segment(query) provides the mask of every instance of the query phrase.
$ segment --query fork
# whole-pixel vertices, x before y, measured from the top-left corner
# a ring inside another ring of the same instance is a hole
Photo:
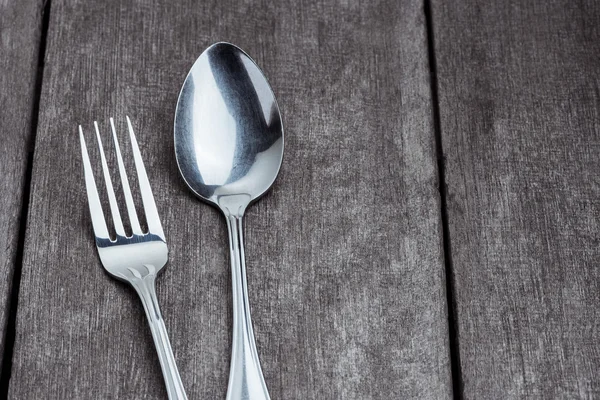
[[[119,145],[113,118],[110,118],[110,122],[121,182],[132,232],[130,236],[126,234],[120,214],[107,163],[97,122],[94,123],[104,177],[111,213],[117,239],[111,239],[104,216],[81,124],[79,130],[87,195],[96,244],[101,262],[107,272],[113,277],[128,283],[136,290],[142,302],[150,327],[170,400],[180,400],[187,399],[180,376],[178,372],[164,322],[160,310],[155,290],[155,280],[158,273],[165,265],[168,259],[168,250],[164,234],[154,199],[130,119],[126,117],[132,149],[148,231],[143,233],[138,219]]]

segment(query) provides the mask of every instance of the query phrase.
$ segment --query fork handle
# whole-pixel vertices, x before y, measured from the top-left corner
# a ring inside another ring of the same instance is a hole
[[[233,313],[233,327],[232,350],[229,381],[226,400],[271,400],[263,376],[257,352],[250,313],[246,275],[242,229],[242,215],[226,215],[229,238],[232,275]]]
[[[155,275],[151,274],[141,279],[135,281],[131,283],[140,297],[144,307],[160,363],[167,391],[169,400],[188,400],[176,365],[176,364],[164,322],[161,314],[155,289]]]

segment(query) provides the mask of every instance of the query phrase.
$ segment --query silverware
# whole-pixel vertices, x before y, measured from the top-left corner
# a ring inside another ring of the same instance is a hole
[[[148,320],[164,377],[169,399],[187,399],[176,365],[155,292],[155,280],[158,273],[165,265],[168,259],[168,250],[163,230],[145,169],[131,123],[127,116],[128,128],[143,206],[146,216],[148,232],[142,232],[136,212],[118,141],[113,119],[110,119],[111,128],[126,205],[133,235],[129,236],[125,232],[113,188],[101,140],[98,124],[94,123],[104,177],[116,236],[114,240],[110,238],[94,178],[81,125],[79,130],[87,194],[97,249],[103,266],[111,276],[131,284],[141,298]]]
[[[175,149],[179,169],[186,183],[199,198],[219,208],[226,218],[229,236],[232,277],[233,309],[233,335],[230,371],[227,400],[265,400],[270,398],[262,373],[256,348],[249,307],[242,229],[243,216],[247,206],[266,192],[275,180],[282,162],[284,142],[281,115],[274,95],[262,72],[251,58],[236,46],[226,43],[216,43],[208,48],[196,61],[185,80],[178,100],[174,128]]]

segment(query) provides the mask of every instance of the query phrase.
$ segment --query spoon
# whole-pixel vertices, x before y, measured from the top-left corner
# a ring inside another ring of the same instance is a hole
[[[273,183],[281,166],[284,143],[281,115],[274,95],[261,70],[245,52],[232,44],[220,42],[212,45],[201,54],[192,67],[182,87],[177,104],[174,128],[175,150],[180,173],[191,190],[201,199],[219,208],[226,218],[229,238],[232,280],[233,308],[233,339],[227,400],[270,400],[261,369],[254,337],[249,305],[243,239],[243,219],[246,208],[265,193]]]

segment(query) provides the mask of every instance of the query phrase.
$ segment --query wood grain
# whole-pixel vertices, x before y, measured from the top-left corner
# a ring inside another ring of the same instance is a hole
[[[446,164],[447,200],[463,388],[465,399],[520,398],[600,398],[600,268],[599,228],[600,224],[600,135],[599,123],[600,33],[600,3],[592,1],[531,1],[489,2],[473,0],[459,3],[433,1],[441,131]]]
[[[0,170],[0,343],[0,354],[4,354],[6,325],[9,313],[9,304],[14,272],[17,261],[17,251],[27,164],[31,145],[32,123],[40,37],[42,18],[42,6],[41,2],[26,0],[21,2],[0,0]]]
[[[105,275],[94,250],[75,126],[81,123],[90,135],[94,118],[106,129],[109,116],[132,116],[170,246],[170,263],[158,283],[158,294],[189,398],[224,398],[227,382],[230,345],[231,297],[227,241],[224,221],[216,211],[194,199],[178,175],[173,149],[172,128],[177,92],[196,57],[210,44],[221,39],[238,44],[257,60],[270,80],[282,109],[287,136],[283,169],[272,191],[249,210],[245,224],[250,296],[258,347],[267,384],[274,399],[450,398],[451,386],[439,200],[424,19],[421,3],[406,1],[357,2],[182,1],[52,1],[47,59],[33,172],[33,182],[10,396],[15,399],[166,398],[162,379],[142,309],[133,291]]]

